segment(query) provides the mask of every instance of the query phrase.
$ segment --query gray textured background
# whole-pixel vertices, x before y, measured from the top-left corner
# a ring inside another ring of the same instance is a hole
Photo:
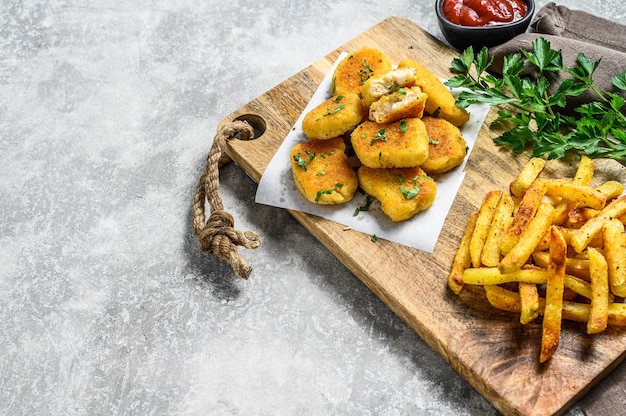
[[[496,415],[496,411],[285,211],[253,204],[256,185],[232,163],[222,171],[221,190],[225,205],[235,216],[237,229],[258,231],[264,243],[260,249],[241,251],[255,269],[249,281],[238,280],[224,263],[199,252],[189,229],[191,196],[220,119],[390,15],[407,17],[441,39],[434,17],[433,1],[244,1],[54,1],[44,2],[3,0],[0,6],[0,411],[4,415],[259,415],[282,414],[429,415]],[[625,17],[626,7],[621,0],[570,1],[559,3],[620,21]],[[577,405],[569,415],[583,414]]]

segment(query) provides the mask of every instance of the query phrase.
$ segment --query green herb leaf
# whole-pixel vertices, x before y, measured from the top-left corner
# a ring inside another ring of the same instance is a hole
[[[626,90],[626,72],[624,72],[624,73],[616,75],[617,76],[612,77],[612,81],[613,85],[622,90]]]
[[[386,141],[387,139],[387,137],[385,135],[386,130],[385,128],[381,128],[377,133],[377,134],[370,142],[371,147],[377,140]]]
[[[593,76],[600,62],[591,60],[582,53],[578,54],[575,67],[564,67],[561,51],[552,49],[550,43],[542,36],[533,41],[531,51],[523,50],[504,58],[501,77],[493,75],[490,70],[492,64],[485,47],[475,55],[471,46],[451,61],[451,69],[456,75],[444,83],[450,87],[464,87],[455,103],[462,108],[479,102],[498,107],[498,117],[492,122],[505,128],[505,132],[493,140],[499,144],[510,147],[514,153],[520,153],[527,149],[532,149],[533,157],[562,158],[571,153],[588,156],[593,158],[608,157],[626,164],[626,118],[624,111],[626,100],[620,93],[601,91],[594,85]],[[562,113],[562,109],[567,107],[570,98],[579,96],[584,93],[592,93],[596,99],[573,109],[574,115]],[[612,77],[613,86],[626,92],[626,72]],[[556,72],[565,76],[560,85],[553,85]]]
[[[421,189],[416,186],[414,186],[414,187],[410,189],[406,189],[403,184],[399,185],[404,198],[407,199],[411,199],[415,198],[418,194],[420,190]]]
[[[335,190],[340,189],[344,186],[343,185],[342,183],[337,183],[330,188],[326,190],[321,190],[316,193],[315,203],[316,202],[317,203],[323,194],[330,194],[335,191]]]
[[[306,167],[307,160],[304,158],[302,156],[300,152],[298,152],[298,154],[293,156],[293,158],[296,163],[298,167],[304,171],[307,171],[307,165]]]
[[[366,201],[364,206],[357,206],[356,210],[355,208],[354,216],[358,215],[361,212],[365,212],[369,211],[371,205],[373,201],[373,200],[368,194],[366,197]]]

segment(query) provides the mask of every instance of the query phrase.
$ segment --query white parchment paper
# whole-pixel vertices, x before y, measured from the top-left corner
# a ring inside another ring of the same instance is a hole
[[[304,115],[331,96],[330,92],[332,75],[336,66],[347,54],[343,53],[321,83],[307,106],[281,145],[263,174],[258,186],[255,199],[257,203],[313,214],[339,223],[358,231],[374,236],[428,252],[432,252],[454,199],[465,176],[465,165],[467,157],[462,165],[445,174],[434,177],[438,186],[437,196],[432,206],[408,220],[400,223],[394,223],[381,211],[379,203],[375,200],[367,211],[355,214],[357,208],[366,205],[366,196],[358,192],[350,202],[340,205],[317,205],[306,200],[297,189],[293,179],[289,157],[290,150],[298,143],[309,140],[302,131],[301,124]],[[479,131],[489,110],[488,105],[473,105],[468,108],[471,119],[460,129],[467,143],[469,155],[473,147]],[[452,90],[454,95],[459,91]]]

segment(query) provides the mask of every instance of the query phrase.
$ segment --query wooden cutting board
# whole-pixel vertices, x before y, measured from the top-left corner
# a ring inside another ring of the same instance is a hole
[[[601,335],[587,336],[584,325],[565,322],[559,351],[547,364],[540,365],[538,360],[541,335],[540,321],[522,327],[517,316],[495,310],[488,304],[481,288],[465,288],[460,297],[447,290],[447,276],[459,241],[470,213],[478,208],[485,193],[494,189],[506,190],[510,181],[528,159],[528,155],[514,157],[510,151],[495,146],[492,139],[496,134],[487,127],[495,114],[491,111],[467,163],[467,175],[455,200],[432,254],[380,239],[374,243],[368,235],[346,229],[343,225],[311,215],[294,211],[289,212],[458,372],[501,412],[507,415],[543,415],[562,414],[623,360],[626,347],[626,331],[611,328]],[[248,120],[258,131],[259,137],[252,141],[230,140],[227,154],[258,183],[271,159],[322,80],[342,51],[349,52],[365,46],[378,47],[396,63],[405,58],[414,58],[442,78],[450,78],[450,60],[459,55],[406,18],[391,17],[381,22],[225,118],[218,128],[236,119]],[[615,162],[597,165],[597,174],[626,182],[625,170]],[[571,176],[575,168],[564,163],[549,162],[548,173]]]

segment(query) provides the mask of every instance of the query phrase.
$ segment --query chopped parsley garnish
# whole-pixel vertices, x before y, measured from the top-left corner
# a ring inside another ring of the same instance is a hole
[[[381,128],[377,133],[377,135],[370,141],[370,145],[373,145],[377,140],[386,141],[387,139],[387,137],[385,135],[385,128]]]
[[[307,165],[306,167],[307,160],[304,158],[302,156],[300,152],[298,152],[298,154],[293,156],[293,158],[296,163],[298,167],[304,171],[307,171]]]
[[[396,92],[402,95],[406,95],[407,92],[406,91],[404,88],[397,86],[396,87],[394,90],[394,92]]]
[[[337,113],[338,112],[345,108],[345,105],[341,104],[339,105],[338,105],[334,108],[331,106],[327,107],[327,113],[323,114],[322,118],[323,117],[330,116]],[[321,119],[321,117],[320,117],[316,119],[316,121]]]
[[[298,154],[293,156],[293,158],[296,163],[298,167],[304,171],[307,171],[307,163],[309,163],[313,161],[316,156],[316,153],[312,153],[308,151],[305,151],[307,158],[303,157],[303,156],[299,151]]]
[[[364,206],[357,206],[356,210],[355,208],[354,216],[358,215],[361,212],[365,212],[369,211],[369,209],[373,200],[372,199],[368,194],[366,197],[366,201]]]
[[[344,186],[343,185],[342,183],[338,183],[326,190],[322,190],[318,191],[316,195],[315,202],[318,202],[322,195],[326,194],[330,194],[335,191],[335,190],[340,189]]]
[[[429,143],[434,145],[438,145],[439,143],[439,141],[431,138],[429,136]]]
[[[438,118],[441,110],[440,106],[439,108],[438,106],[434,112],[433,111],[432,117],[437,118]]]
[[[363,67],[363,68],[358,71],[361,76],[360,80],[362,84],[363,83],[373,75],[373,71],[367,61],[363,59],[361,60]]]
[[[400,175],[396,176],[399,182],[401,182],[400,187],[400,189],[405,199],[412,199],[416,197],[419,193],[421,189],[417,186],[418,182],[418,177],[416,176],[410,180],[414,185],[412,189],[407,189],[404,185],[404,178]]]
[[[404,133],[407,131],[407,122],[405,120],[401,120],[400,123],[400,130],[403,134]]]
[[[372,235],[371,238],[371,242],[372,242],[376,243],[378,239],[376,235]]]

